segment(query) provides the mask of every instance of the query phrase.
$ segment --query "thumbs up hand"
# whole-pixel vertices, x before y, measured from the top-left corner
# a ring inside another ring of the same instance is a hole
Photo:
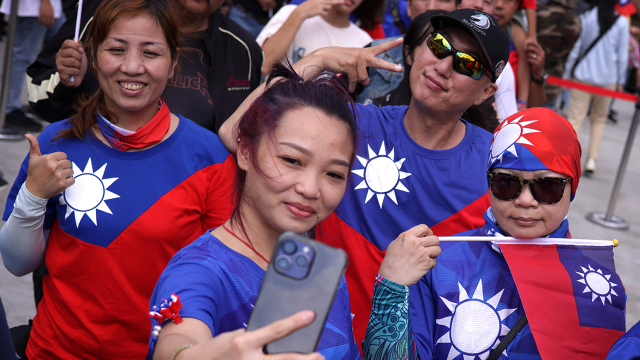
[[[25,184],[30,193],[39,198],[46,199],[53,197],[71,186],[74,182],[72,166],[65,153],[58,152],[42,155],[37,138],[31,134],[27,134],[26,137],[30,144],[30,153],[27,178]]]

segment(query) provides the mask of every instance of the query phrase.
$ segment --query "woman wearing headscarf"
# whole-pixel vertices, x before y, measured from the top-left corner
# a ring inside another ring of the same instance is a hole
[[[494,241],[469,241],[465,242],[444,242],[442,255],[438,259],[438,265],[412,288],[409,301],[417,352],[424,359],[433,357],[454,359],[458,355],[497,358],[540,358],[547,335],[539,332],[540,318],[532,316],[527,320],[525,313],[537,313],[535,307],[557,306],[558,302],[548,298],[542,302],[521,296],[525,291],[521,282],[516,283],[514,264],[507,261],[498,243]],[[570,123],[552,110],[540,108],[533,108],[518,113],[506,119],[495,132],[488,159],[487,172],[491,196],[491,206],[484,215],[485,223],[483,227],[460,235],[495,237],[511,237],[519,239],[554,238],[571,238],[567,216],[571,202],[575,196],[581,173],[580,163],[581,149],[577,136]],[[590,345],[607,350],[613,343],[605,335],[590,344],[581,344],[580,350],[568,349],[569,353],[583,351],[576,358],[590,358]],[[625,301],[623,295],[613,298],[613,307],[622,313]],[[504,344],[507,348],[496,350],[497,345],[512,336],[513,340]],[[583,338],[578,333],[570,335],[580,342]],[[531,262],[547,261],[543,258],[530,258]],[[558,319],[557,327],[569,326]],[[615,277],[611,281],[618,283],[619,278]],[[585,294],[590,302],[592,294]]]
[[[416,353],[422,359],[449,359],[476,358],[487,359],[496,347],[519,322],[525,324],[505,348],[497,351],[492,358],[506,359],[504,350],[509,358],[539,359],[540,355],[529,324],[524,322],[525,308],[511,270],[498,244],[489,237],[512,237],[520,239],[551,238],[570,238],[567,214],[579,183],[581,149],[575,132],[569,122],[550,109],[533,108],[518,113],[506,119],[494,133],[487,166],[491,197],[491,206],[484,215],[484,227],[459,234],[463,236],[486,236],[488,241],[441,242],[442,252],[435,267],[412,287],[399,286],[378,275],[374,291],[374,300],[371,318],[363,349],[373,359],[376,352],[393,353],[407,348],[396,339],[415,340],[415,347],[409,342],[408,351]],[[608,348],[613,344],[603,340],[599,345]],[[411,332],[414,336],[405,336],[404,332]]]

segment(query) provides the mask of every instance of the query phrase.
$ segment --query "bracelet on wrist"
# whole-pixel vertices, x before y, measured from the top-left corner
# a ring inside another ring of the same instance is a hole
[[[179,353],[183,351],[184,350],[188,349],[192,347],[192,344],[181,345],[178,349],[175,350],[170,359],[171,360],[175,360]]]
[[[528,108],[528,102],[523,100],[517,99],[517,105],[518,111],[520,111],[524,110]]]

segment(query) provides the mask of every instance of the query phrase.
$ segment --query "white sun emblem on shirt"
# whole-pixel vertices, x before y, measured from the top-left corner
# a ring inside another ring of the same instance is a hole
[[[406,158],[395,161],[393,148],[387,156],[386,152],[385,145],[383,140],[379,153],[377,155],[368,145],[369,159],[358,156],[356,156],[365,169],[352,170],[353,173],[365,179],[354,188],[357,189],[369,189],[365,200],[365,204],[376,194],[380,209],[382,207],[385,195],[389,197],[397,206],[398,203],[396,198],[395,189],[409,193],[409,190],[399,181],[411,175],[411,174],[400,170]]]
[[[450,330],[438,339],[436,344],[452,344],[447,359],[451,360],[463,353],[464,360],[473,360],[477,356],[483,360],[487,358],[490,353],[500,342],[500,337],[506,335],[511,329],[501,322],[517,309],[510,309],[496,310],[504,290],[500,291],[489,300],[484,300],[482,281],[480,281],[471,299],[465,290],[459,282],[459,299],[457,303],[452,302],[441,296],[440,298],[452,313],[452,315],[436,320],[437,325],[447,326]],[[505,350],[503,354],[507,355]]]
[[[609,300],[610,303],[612,303],[611,295],[619,296],[613,289],[613,287],[619,286],[609,280],[612,275],[604,275],[601,269],[595,270],[589,265],[588,266],[589,270],[581,266],[583,273],[576,271],[583,279],[576,280],[586,286],[582,293],[592,292],[592,302],[599,297],[603,305],[605,304],[605,298]]]
[[[97,226],[96,210],[100,210],[109,214],[113,214],[110,209],[104,201],[121,197],[107,189],[119,178],[103,179],[104,174],[107,164],[104,164],[101,168],[94,172],[93,169],[90,157],[84,170],[81,172],[78,166],[72,162],[73,176],[76,182],[64,191],[59,201],[61,205],[67,205],[65,220],[74,212],[76,226],[79,227],[80,222],[85,214],[91,219],[93,223]]]
[[[519,122],[524,115],[509,122],[505,120],[500,126],[500,128],[494,135],[494,140],[491,146],[489,164],[493,163],[497,159],[502,159],[503,154],[507,151],[517,157],[517,153],[514,144],[516,143],[520,144],[533,145],[530,141],[525,138],[524,135],[530,133],[540,132],[541,131],[525,127],[537,121],[537,120]]]

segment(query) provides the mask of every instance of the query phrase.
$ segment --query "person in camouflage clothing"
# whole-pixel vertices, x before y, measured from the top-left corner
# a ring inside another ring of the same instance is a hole
[[[545,53],[545,70],[550,76],[562,77],[566,61],[568,56],[579,36],[581,28],[581,21],[574,9],[578,6],[579,0],[549,0],[542,4],[538,0],[537,13],[537,38]],[[547,100],[546,104],[553,104],[557,95],[560,93],[561,89],[557,86],[545,84],[545,93]]]

